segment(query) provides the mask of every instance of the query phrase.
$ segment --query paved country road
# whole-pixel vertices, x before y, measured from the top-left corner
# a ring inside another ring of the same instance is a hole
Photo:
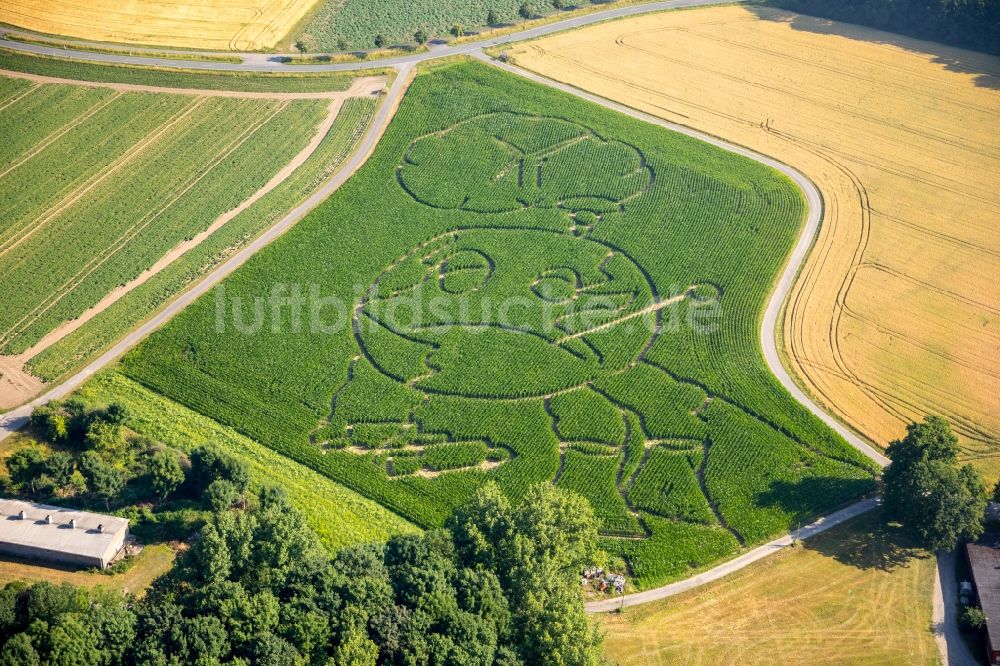
[[[458,55],[470,55],[483,48],[535,38],[561,31],[619,18],[664,10],[718,4],[719,0],[669,0],[609,9],[595,12],[488,39],[454,45],[434,46],[426,51],[396,57],[344,63],[295,65],[280,62],[281,58],[292,54],[244,54],[244,63],[179,60],[150,56],[137,56],[113,53],[101,53],[73,50],[71,41],[66,41],[66,48],[13,41],[3,41],[3,48],[32,54],[108,63],[152,66],[193,70],[274,72],[346,72],[377,68],[396,67],[428,60]],[[186,51],[182,53],[210,56],[234,56],[233,52],[208,52]],[[24,32],[16,29],[0,28],[0,35]],[[159,49],[156,53],[168,53],[169,50]]]

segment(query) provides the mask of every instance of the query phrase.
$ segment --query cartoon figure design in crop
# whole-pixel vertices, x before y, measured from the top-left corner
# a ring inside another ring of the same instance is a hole
[[[627,253],[593,234],[606,216],[618,214],[649,187],[654,176],[641,153],[627,144],[605,140],[580,125],[557,119],[495,113],[476,117],[412,142],[397,173],[400,187],[427,206],[470,212],[471,226],[438,234],[397,259],[362,293],[354,309],[354,332],[359,352],[338,411],[336,397],[332,417],[312,434],[315,442],[364,454],[376,454],[392,476],[430,472],[438,466],[428,460],[449,444],[459,444],[472,465],[503,461],[507,454],[480,440],[461,442],[421,430],[411,412],[404,417],[366,413],[367,421],[357,421],[347,404],[358,391],[390,391],[392,385],[429,397],[443,395],[477,399],[541,399],[586,386],[596,378],[623,371],[636,363],[657,338],[662,308],[691,294],[661,296],[642,268]],[[440,177],[456,160],[462,162],[461,179],[442,189]],[[448,467],[464,467],[452,459]]]
[[[330,415],[312,433],[313,443],[340,456],[350,453],[373,465],[359,468],[383,481],[387,475],[417,493],[434,492],[415,476],[435,476],[447,470],[480,470],[499,466],[516,454],[518,439],[541,434],[541,448],[559,443],[559,466],[542,472],[556,483],[582,492],[592,501],[605,534],[633,537],[651,533],[639,515],[723,528],[740,544],[745,538],[728,524],[710,495],[709,458],[715,444],[744,448],[746,432],[760,448],[787,446],[784,434],[724,396],[710,396],[702,386],[675,376],[649,358],[664,329],[669,307],[690,309],[723,298],[720,288],[710,284],[685,285],[676,293],[662,293],[641,263],[615,242],[628,218],[623,212],[649,189],[655,176],[642,153],[626,143],[606,140],[580,125],[560,119],[499,112],[478,116],[412,141],[395,173],[399,186],[420,204],[446,211],[447,227],[391,262],[358,296],[352,313],[357,352],[344,385],[335,393]],[[515,435],[491,428],[508,417],[514,405],[527,405],[532,430]],[[799,446],[802,466],[833,464]],[[689,353],[680,338],[656,348]]]

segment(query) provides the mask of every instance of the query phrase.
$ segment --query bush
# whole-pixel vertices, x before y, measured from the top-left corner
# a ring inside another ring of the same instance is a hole
[[[969,630],[978,631],[984,629],[986,625],[986,617],[984,612],[979,606],[967,606],[962,611],[960,617],[960,623],[962,627]]]

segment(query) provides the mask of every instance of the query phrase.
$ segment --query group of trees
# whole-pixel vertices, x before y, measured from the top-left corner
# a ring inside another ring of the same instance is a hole
[[[355,666],[405,664],[582,666],[602,663],[599,637],[584,612],[578,581],[579,571],[597,557],[597,527],[591,508],[584,499],[546,484],[534,487],[514,506],[494,484],[483,488],[455,514],[447,529],[394,537],[388,543],[348,547],[331,559],[280,490],[264,490],[245,510],[217,512],[173,571],[157,581],[141,601],[42,583],[27,587],[13,583],[0,590],[0,666],[58,663],[100,666],[118,664],[229,664]]]
[[[771,0],[775,5],[802,13],[855,23],[995,54],[1000,53],[1000,0],[841,0],[837,2],[826,0]]]
[[[892,463],[883,471],[884,506],[888,516],[908,527],[929,549],[953,549],[960,541],[977,539],[983,533],[983,521],[987,500],[986,489],[972,465],[958,466],[958,443],[947,422],[940,417],[930,416],[921,423],[909,424],[905,438],[890,443],[886,452]],[[1000,483],[993,494],[1000,490]]]
[[[105,511],[117,504],[133,504],[146,500],[161,501],[177,496],[201,500],[213,509],[227,508],[240,501],[249,484],[249,472],[244,464],[210,446],[197,449],[189,456],[147,438],[135,436],[124,425],[128,413],[123,406],[114,404],[102,409],[89,408],[81,401],[73,399],[65,402],[53,402],[35,409],[29,422],[33,432],[50,445],[51,450],[38,446],[27,446],[12,453],[5,461],[9,477],[4,492],[45,500],[67,500],[86,506],[89,500],[100,500]]]
[[[518,10],[518,15],[526,21],[541,16],[539,6],[531,2],[526,1],[521,4]],[[500,16],[495,9],[491,8],[487,12],[485,24],[490,27],[495,27],[501,24]],[[419,45],[423,45],[432,37],[427,30],[421,28],[414,32],[413,41]],[[565,0],[548,0],[543,4],[549,4],[554,10],[560,11],[568,7]],[[373,43],[376,48],[383,48],[389,45],[388,39],[382,34],[377,34],[374,38]],[[465,35],[465,27],[456,23],[448,30],[452,36],[459,37]],[[304,42],[297,42],[296,47],[301,51],[305,50]],[[338,49],[341,44],[338,40]]]

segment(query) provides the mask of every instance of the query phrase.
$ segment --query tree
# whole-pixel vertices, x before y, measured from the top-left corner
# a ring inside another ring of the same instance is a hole
[[[449,32],[455,37],[460,37],[465,34],[464,27],[458,23],[454,23]]]
[[[448,523],[456,549],[461,560],[469,566],[479,565],[487,569],[497,571],[506,570],[509,566],[507,547],[511,540],[514,528],[511,503],[496,484],[491,482],[478,489],[468,501],[456,509]]]
[[[75,468],[75,461],[73,456],[67,452],[57,451],[50,455],[43,465],[45,473],[49,475],[55,484],[60,488],[64,488],[70,485],[72,476]]]
[[[34,647],[28,634],[24,633],[20,633],[11,637],[6,643],[0,651],[0,666],[38,666],[42,663],[41,658],[37,651]]]
[[[36,492],[38,484],[38,478],[45,470],[46,456],[42,450],[34,446],[30,446],[14,452],[6,460],[7,469],[12,483],[21,488],[29,490],[32,494]]]
[[[521,4],[518,12],[521,17],[527,20],[531,19],[536,13],[533,5],[527,2]]]
[[[148,472],[151,486],[154,492],[160,499],[164,499],[176,491],[185,480],[185,475],[177,455],[173,451],[162,449],[155,452],[150,458],[148,464]]]
[[[982,524],[986,503],[985,487],[974,469],[968,465],[957,468],[957,441],[946,421],[938,417],[926,417],[923,423],[909,424],[905,438],[890,443],[887,453],[892,462],[883,473],[885,511],[890,518],[897,520],[914,533],[925,546],[932,549],[952,549],[962,540],[974,540],[983,532]]]
[[[387,39],[384,35],[380,33],[375,36],[374,40],[374,44],[376,48],[383,48],[388,44]]]
[[[230,509],[239,499],[240,493],[236,486],[230,481],[223,479],[218,479],[210,483],[204,494],[204,499],[212,510],[218,512]]]
[[[127,407],[120,403],[111,403],[104,411],[104,420],[113,425],[124,425],[130,415]]]
[[[198,494],[204,493],[212,482],[218,480],[224,480],[232,482],[239,493],[245,492],[249,485],[249,469],[246,464],[223,452],[215,446],[205,445],[194,450],[191,454],[191,471],[189,477],[193,493]]]
[[[355,629],[348,632],[334,650],[332,663],[336,666],[376,666],[379,653],[378,646],[366,636],[364,631]]]
[[[53,625],[45,637],[49,649],[47,663],[65,666],[98,666],[101,662],[101,653],[98,642],[98,636],[90,630],[78,615],[74,613],[68,613],[60,616]]]
[[[126,484],[126,479],[123,473],[112,465],[105,461],[101,455],[94,451],[87,451],[80,457],[80,468],[92,493],[105,500],[106,509],[110,509],[110,500],[118,496]]]
[[[336,41],[336,47],[338,51],[346,51],[349,47],[349,43],[343,38],[338,38]]]
[[[295,41],[294,47],[300,54],[304,54],[308,49],[307,44],[302,40],[300,39]]]
[[[961,625],[967,629],[977,631],[982,630],[986,625],[986,618],[985,614],[981,608],[977,606],[968,606],[963,609],[959,619]]]
[[[418,29],[414,34],[414,41],[419,45],[425,44],[428,40],[428,34],[422,29]]]
[[[488,26],[494,26],[499,25],[500,21],[499,17],[495,9],[490,8],[487,13],[486,22]]]
[[[551,4],[555,10],[562,10],[565,6],[564,0],[551,0]]]

